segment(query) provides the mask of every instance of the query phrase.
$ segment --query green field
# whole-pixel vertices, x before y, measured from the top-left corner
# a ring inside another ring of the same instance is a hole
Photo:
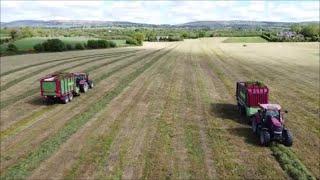
[[[33,37],[31,38],[24,38],[16,41],[12,44],[16,45],[19,51],[25,51],[32,50],[34,45],[41,43],[42,43],[48,39],[52,39],[57,38],[63,41],[64,43],[74,45],[77,43],[85,43],[90,39],[96,39],[98,38],[80,37]],[[117,44],[117,46],[122,46],[125,44],[125,40],[111,40]],[[2,52],[6,50],[7,44],[4,44],[0,46],[0,52]]]
[[[260,37],[230,37],[223,41],[225,43],[260,43],[269,42],[264,39]]]

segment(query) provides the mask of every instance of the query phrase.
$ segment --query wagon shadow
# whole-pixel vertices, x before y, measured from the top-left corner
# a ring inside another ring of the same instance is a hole
[[[231,120],[236,122],[240,124],[243,124],[248,125],[248,120],[244,117],[240,116],[237,106],[235,104],[221,103],[211,103],[210,106],[210,113],[211,115],[219,118]]]
[[[28,101],[28,105],[29,104],[37,106],[48,106],[53,105],[57,102],[51,101],[53,102],[47,102],[41,97],[35,97],[31,99]]]

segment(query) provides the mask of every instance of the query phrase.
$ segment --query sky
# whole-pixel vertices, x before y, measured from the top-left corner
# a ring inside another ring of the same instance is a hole
[[[308,21],[319,21],[319,1],[194,1],[104,1],[19,1],[1,0],[1,22],[8,22],[16,20],[91,20],[114,21],[127,21],[140,23],[161,24],[179,24],[194,21],[235,20],[275,21],[289,22]]]

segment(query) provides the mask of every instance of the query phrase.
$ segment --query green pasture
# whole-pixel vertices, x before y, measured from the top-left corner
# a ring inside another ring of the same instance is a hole
[[[80,37],[32,37],[30,38],[25,38],[18,40],[13,43],[17,47],[19,51],[24,51],[33,50],[33,46],[37,44],[42,43],[47,40],[50,39],[56,39],[56,38],[61,40],[66,44],[70,44],[74,46],[75,44],[80,43],[86,43],[88,40],[92,39],[96,39],[98,38]],[[116,46],[121,46],[125,45],[125,40],[109,40],[114,42],[118,45]],[[2,44],[0,47],[0,52],[2,52],[6,50],[7,46],[7,44]]]
[[[268,42],[268,41],[260,37],[230,37],[228,38],[222,42],[226,43],[263,43]]]

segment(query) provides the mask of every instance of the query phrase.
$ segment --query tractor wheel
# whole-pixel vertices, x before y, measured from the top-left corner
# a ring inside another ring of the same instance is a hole
[[[62,104],[67,104],[69,101],[69,96],[65,96],[62,101],[64,103]]]
[[[283,132],[284,142],[283,142],[285,146],[290,146],[288,147],[292,146],[293,142],[292,136],[290,132],[290,131],[285,129],[284,131],[283,129]]]
[[[78,87],[76,87],[74,91],[74,96],[80,96],[80,88]]]
[[[89,81],[89,87],[91,90],[94,86],[93,82],[91,81]]]
[[[81,92],[86,93],[88,90],[88,84],[84,84],[80,86],[80,88]]]
[[[71,92],[69,95],[69,101],[72,101],[73,99],[73,94]]]
[[[241,116],[244,116],[245,114],[245,109],[242,105],[238,105],[239,112]]]
[[[253,119],[251,120],[252,124],[251,122],[252,127],[251,125],[252,129],[252,132],[255,134],[257,134],[257,124],[255,120],[256,119]]]
[[[261,128],[261,124],[257,124],[256,134],[259,135],[260,135],[262,129]]]
[[[264,130],[262,130],[260,134],[260,145],[265,146],[269,146],[270,142],[270,135],[268,131]]]

